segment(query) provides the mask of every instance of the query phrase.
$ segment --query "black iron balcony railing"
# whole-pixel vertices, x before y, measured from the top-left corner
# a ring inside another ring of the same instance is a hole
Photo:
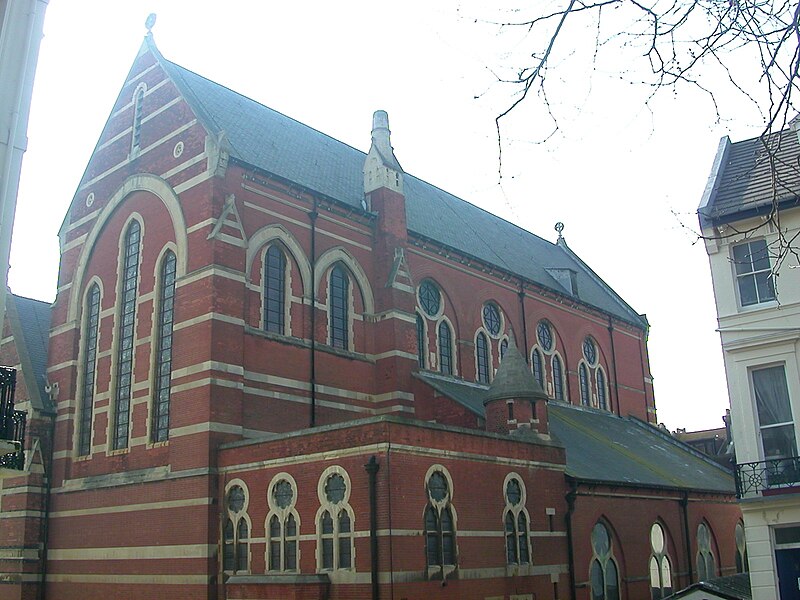
[[[8,468],[20,470],[24,469],[24,441],[26,425],[26,412],[14,409],[14,402],[16,379],[16,370],[8,367],[0,367],[0,441],[16,442],[17,450],[10,453],[0,454],[0,468]]]
[[[789,488],[800,487],[800,457],[795,456],[764,461],[737,464],[735,472],[735,478],[737,497],[742,498],[749,495],[778,493]]]

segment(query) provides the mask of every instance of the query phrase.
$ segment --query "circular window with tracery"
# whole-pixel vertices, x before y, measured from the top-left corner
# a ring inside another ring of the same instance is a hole
[[[591,366],[595,366],[597,361],[597,350],[596,346],[594,342],[591,338],[587,337],[583,343],[583,352],[584,356],[587,361]]]
[[[501,328],[501,317],[499,308],[493,303],[486,303],[483,308],[482,314],[484,325],[489,333],[495,337],[499,335]]]
[[[231,512],[238,513],[244,508],[245,496],[243,488],[237,485],[231,488],[228,493],[228,507]]]
[[[294,493],[291,485],[289,481],[282,479],[273,486],[273,497],[278,507],[283,508],[287,508],[291,503]]]
[[[344,479],[339,473],[335,473],[329,476],[325,484],[325,495],[328,501],[334,504],[341,502],[344,498],[346,490],[346,484]]]
[[[420,284],[418,292],[419,302],[420,306],[427,316],[432,318],[438,315],[441,307],[441,294],[437,286],[431,280],[425,280]]]
[[[441,502],[447,497],[448,491],[448,484],[444,475],[441,472],[437,471],[432,473],[428,481],[428,492],[430,496],[434,501]]]
[[[552,351],[553,347],[553,336],[552,329],[549,323],[545,321],[540,321],[537,326],[537,337],[540,347],[546,352]]]
[[[522,495],[521,494],[521,488],[519,482],[515,479],[511,479],[508,483],[506,489],[506,496],[508,501],[512,506],[516,506],[520,503]]]

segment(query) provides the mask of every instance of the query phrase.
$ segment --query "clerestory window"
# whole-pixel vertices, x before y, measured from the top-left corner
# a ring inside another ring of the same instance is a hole
[[[96,368],[100,303],[100,292],[99,285],[95,283],[90,288],[86,298],[86,303],[83,338],[84,350],[80,407],[80,413],[78,427],[78,456],[88,456],[91,452],[91,445],[95,378]]]
[[[155,388],[151,426],[151,438],[153,442],[167,441],[169,433],[169,416],[171,385],[172,346],[173,336],[175,291],[177,262],[174,252],[167,251],[162,260],[160,275],[160,282],[158,311],[158,328],[156,332],[157,344],[155,367]]]
[[[118,301],[119,308],[117,338],[116,375],[114,398],[114,410],[111,430],[112,446],[114,450],[122,449],[128,446],[130,423],[130,406],[133,378],[133,367],[136,309],[138,297],[138,285],[141,239],[141,227],[138,221],[133,220],[128,227],[124,238],[122,279]]]

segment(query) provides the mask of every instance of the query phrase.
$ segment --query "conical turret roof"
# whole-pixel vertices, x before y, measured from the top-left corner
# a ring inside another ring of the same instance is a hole
[[[525,360],[517,348],[513,332],[510,332],[509,343],[497,372],[484,400],[484,405],[493,400],[524,398],[535,400],[548,400],[548,396],[533,376]]]

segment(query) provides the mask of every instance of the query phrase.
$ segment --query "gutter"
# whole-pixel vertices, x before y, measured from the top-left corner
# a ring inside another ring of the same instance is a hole
[[[310,299],[311,303],[310,312],[310,414],[309,427],[314,428],[316,424],[316,307],[316,222],[318,215],[318,206],[316,197],[314,197],[313,204],[313,210],[309,214],[311,228],[310,233],[311,237],[310,244],[311,282]]]
[[[565,515],[565,523],[567,539],[568,565],[568,569],[570,592],[570,596],[572,600],[576,600],[575,578],[574,557],[573,532],[572,527],[572,518],[575,508],[575,503],[577,495],[577,483],[574,481],[570,481],[570,489],[565,496],[568,509]]]

